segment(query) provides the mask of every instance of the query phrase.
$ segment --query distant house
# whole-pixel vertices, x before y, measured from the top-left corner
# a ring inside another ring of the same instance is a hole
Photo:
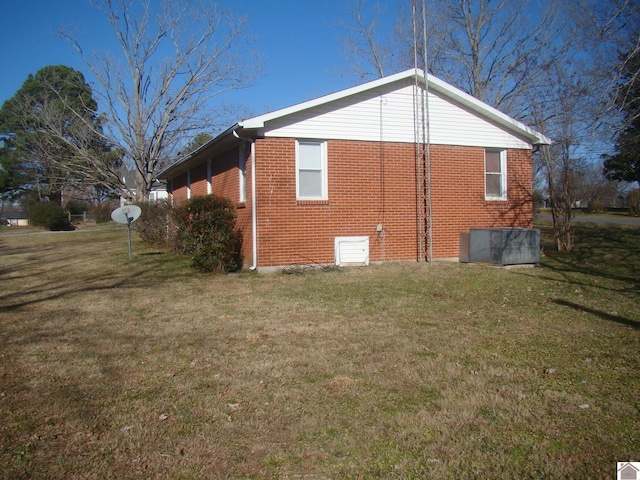
[[[4,225],[15,226],[29,226],[29,217],[27,213],[23,211],[15,210],[11,210],[9,211],[3,211],[0,215],[0,224]]]
[[[153,183],[149,195],[149,201],[155,201],[168,198],[167,186],[166,182],[156,180]],[[131,172],[124,172],[123,179],[124,183],[128,191],[132,193],[131,197],[135,196],[136,187],[134,178]],[[120,198],[120,206],[123,206],[129,202],[126,197],[122,196]]]
[[[363,264],[393,260],[458,259],[461,233],[473,228],[502,227],[531,227],[533,218],[531,153],[533,147],[550,143],[550,139],[441,80],[417,70],[410,70],[270,113],[243,120],[161,172],[158,177],[165,180],[174,205],[195,196],[213,193],[232,199],[238,206],[238,224],[244,239],[242,254],[246,264],[263,271],[299,264]]]

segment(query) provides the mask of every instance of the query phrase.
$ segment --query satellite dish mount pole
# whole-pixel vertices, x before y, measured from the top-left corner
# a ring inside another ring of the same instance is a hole
[[[131,223],[133,220],[133,218],[128,216],[130,215],[127,212],[127,217],[128,237],[128,254],[130,261],[132,258],[132,254],[131,235]]]
[[[141,214],[141,210],[139,206],[135,205],[128,205],[115,209],[111,214],[111,218],[117,223],[122,224],[126,224],[128,229],[128,251],[129,259],[132,259],[131,229],[131,223],[138,219]]]

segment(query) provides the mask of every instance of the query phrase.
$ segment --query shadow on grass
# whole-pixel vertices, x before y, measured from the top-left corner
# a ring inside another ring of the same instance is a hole
[[[569,253],[559,253],[554,251],[552,229],[547,226],[542,226],[543,238],[543,245],[548,254],[542,263],[545,268],[563,275],[569,283],[581,283],[572,278],[568,278],[567,274],[578,273],[601,278],[630,283],[630,287],[623,290],[635,293],[640,293],[637,286],[640,282],[640,230],[635,227],[624,227],[612,225],[574,225],[576,244],[574,250]]]
[[[626,325],[640,330],[640,322],[629,319],[616,315],[611,314],[561,299],[555,299],[552,301],[558,305],[570,308],[580,312],[585,312],[599,317],[606,320]]]
[[[30,295],[37,295],[37,298],[18,301],[10,301],[16,298],[15,293],[0,296],[0,302],[9,301],[4,304],[0,304],[0,312],[7,312],[16,310],[26,306],[36,304],[55,299],[82,292],[89,292],[107,290],[123,287],[131,287],[131,281],[145,273],[144,271],[138,271],[124,277],[121,274],[108,276],[100,275],[64,284],[48,284],[51,286],[46,286],[20,291],[20,299]]]

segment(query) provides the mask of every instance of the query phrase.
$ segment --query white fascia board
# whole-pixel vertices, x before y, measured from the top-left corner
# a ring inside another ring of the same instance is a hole
[[[416,75],[416,69],[411,69],[356,86],[304,102],[298,104],[244,120],[238,123],[241,127],[249,129],[255,129],[264,128],[266,122],[275,119],[337,100],[344,98],[400,80]]]
[[[477,112],[512,131],[518,132],[531,140],[534,145],[547,145],[552,143],[551,139],[529,127],[461,90],[451,85],[436,77],[428,74],[428,84],[429,88],[434,87],[434,89],[443,93],[457,102],[472,110]]]

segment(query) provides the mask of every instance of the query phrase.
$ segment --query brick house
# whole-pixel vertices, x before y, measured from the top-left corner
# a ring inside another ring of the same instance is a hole
[[[238,208],[238,226],[243,233],[243,263],[264,271],[291,265],[349,263],[459,258],[460,234],[472,228],[507,227],[531,227],[533,217],[531,153],[536,146],[550,143],[548,138],[435,77],[413,69],[240,122],[161,172],[158,177],[167,181],[169,194],[175,204],[191,197],[213,193],[235,200]]]

